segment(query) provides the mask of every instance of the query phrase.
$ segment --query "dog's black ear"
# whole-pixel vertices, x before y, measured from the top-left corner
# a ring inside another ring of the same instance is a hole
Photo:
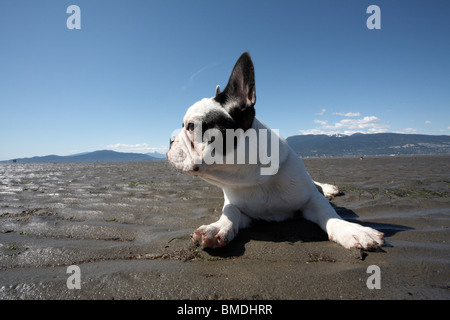
[[[255,114],[254,105],[256,101],[255,80],[253,63],[248,52],[244,52],[240,57],[236,63],[231,74],[227,85],[223,92],[216,90],[216,95],[215,100],[221,104],[232,117],[235,120],[237,127],[246,130],[251,127]]]

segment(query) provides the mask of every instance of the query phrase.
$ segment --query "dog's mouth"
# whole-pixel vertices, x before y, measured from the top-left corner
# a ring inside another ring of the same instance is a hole
[[[186,174],[186,173],[192,175],[199,175],[201,170],[201,165],[197,164],[193,164],[189,158],[184,154],[175,153],[171,153],[171,149],[167,154],[167,159],[169,162],[178,172]]]
[[[201,174],[201,170],[200,165],[194,165],[191,169],[186,172],[185,170],[185,173],[191,174],[189,175],[197,176]]]

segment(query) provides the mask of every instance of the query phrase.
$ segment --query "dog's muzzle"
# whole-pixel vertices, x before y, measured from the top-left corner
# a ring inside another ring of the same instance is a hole
[[[200,171],[200,166],[198,163],[201,158],[201,151],[197,150],[196,149],[188,136],[189,132],[181,131],[178,135],[170,139],[170,143],[169,150],[166,155],[168,161],[178,170],[183,172],[192,173]]]

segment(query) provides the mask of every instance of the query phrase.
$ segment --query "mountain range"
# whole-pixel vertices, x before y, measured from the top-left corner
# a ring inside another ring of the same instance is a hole
[[[288,137],[286,140],[296,153],[304,157],[329,156],[349,156],[380,155],[402,155],[425,154],[450,154],[450,136],[446,135],[437,136],[433,135],[407,134],[386,133],[370,134],[365,134],[357,133],[349,136],[336,135],[332,136],[324,135],[299,135]]]
[[[12,159],[7,161],[0,161],[1,162],[17,162],[21,163],[40,162],[85,162],[108,161],[106,162],[115,161],[153,161],[165,159],[165,155],[160,154],[156,153],[149,153],[153,155],[138,153],[127,153],[119,152],[108,150],[98,150],[100,151],[89,152],[66,156],[50,155],[37,157]]]
[[[348,156],[393,155],[436,154],[450,154],[450,136],[446,135],[437,136],[431,135],[407,134],[384,133],[372,134],[359,134],[357,133],[349,136],[337,135],[330,136],[328,135],[298,135],[289,137],[285,140],[297,154],[303,157],[315,157],[319,156],[336,157]],[[29,162],[73,162],[106,161],[154,161],[167,159],[164,154],[156,153],[150,153],[146,154],[138,153],[125,153],[108,150],[98,150],[100,151],[89,152],[66,156],[49,155],[39,157],[23,158],[11,160],[0,161],[4,163],[16,161],[20,163]]]

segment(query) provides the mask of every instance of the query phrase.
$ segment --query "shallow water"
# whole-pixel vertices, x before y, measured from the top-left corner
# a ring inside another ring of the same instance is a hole
[[[196,224],[188,225],[186,220],[200,220],[211,215],[221,204],[221,192],[197,179],[176,173],[167,162],[127,162],[125,163],[66,163],[8,164],[0,166],[0,236],[3,244],[1,248],[1,267],[26,266],[28,261],[34,265],[33,255],[42,255],[42,249],[67,251],[67,239],[73,240],[71,248],[84,247],[87,241],[106,241],[98,247],[108,247],[113,249],[108,255],[117,257],[116,246],[126,246],[129,241],[134,245],[159,246],[159,240],[189,234]],[[32,259],[18,259],[8,247],[17,247],[20,253]],[[61,253],[52,258],[60,263],[68,263],[67,258]],[[12,242],[17,242],[17,246],[7,245],[12,235],[21,235]],[[46,261],[40,257],[38,261]]]
[[[92,271],[91,282],[99,284],[112,273],[127,278],[129,265],[124,262],[131,258],[158,257],[165,252],[172,258],[174,252],[190,245],[189,234],[199,226],[213,222],[219,217],[223,203],[222,191],[198,178],[178,173],[166,161],[156,162],[42,163],[12,164],[0,164],[0,284],[0,297],[13,298],[64,298],[69,293],[51,289],[57,283],[51,276],[55,268],[76,264]],[[449,283],[450,249],[450,156],[422,156],[418,157],[377,157],[360,159],[305,159],[305,164],[312,177],[318,181],[336,184],[344,193],[331,201],[337,210],[345,219],[354,220],[378,229],[385,233],[390,256],[375,256],[391,268],[398,263],[409,263],[431,273],[417,296],[440,298],[447,296]],[[330,250],[342,264],[342,271],[353,267],[353,258],[347,258],[347,251],[327,241],[322,231],[301,222],[284,224],[267,224],[243,231],[220,255],[228,257],[241,257],[242,266],[254,260],[280,261],[281,265],[273,267],[291,269],[283,264],[293,260],[280,258],[281,253],[297,258],[309,250]],[[198,287],[194,293],[184,288],[184,294],[174,293],[174,287],[162,283],[158,292],[143,293],[144,283],[136,280],[136,285],[122,294],[127,298],[145,297],[156,298],[204,298],[214,294],[209,292],[210,287]],[[266,298],[307,297],[334,298],[328,295],[302,296],[287,283],[284,290],[280,287],[275,294],[262,296]],[[93,286],[80,297],[110,298],[116,296],[114,290],[104,292],[102,296],[97,296]],[[172,261],[163,267],[185,273],[187,267],[179,266]],[[163,263],[151,260],[150,273],[161,269]],[[153,277],[140,269],[143,265],[136,262],[133,266],[144,272],[142,280]],[[403,293],[390,290],[392,297],[401,297]],[[64,271],[55,280],[66,278]],[[159,270],[157,281],[163,281]],[[434,278],[438,269],[441,277]],[[210,268],[210,264],[196,267]],[[200,252],[209,257],[210,252]],[[408,283],[408,274],[403,282]],[[188,279],[186,285],[193,285]]]

